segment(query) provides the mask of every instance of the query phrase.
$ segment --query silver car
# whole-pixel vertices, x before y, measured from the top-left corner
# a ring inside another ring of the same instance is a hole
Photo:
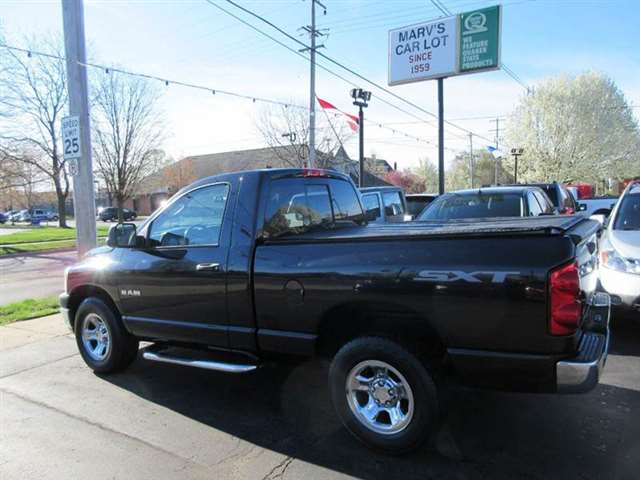
[[[621,306],[640,311],[640,181],[635,181],[626,188],[612,212],[601,239],[600,252],[600,281],[602,286],[611,296],[612,304]]]

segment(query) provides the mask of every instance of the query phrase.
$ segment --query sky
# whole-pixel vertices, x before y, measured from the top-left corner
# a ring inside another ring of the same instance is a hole
[[[303,105],[309,103],[309,63],[203,0],[173,1],[151,0],[85,0],[85,27],[89,59],[100,64],[237,93]],[[636,39],[640,16],[640,0],[503,0],[502,61],[529,87],[557,75],[574,75],[593,70],[610,75],[632,105],[640,106],[640,54]],[[437,88],[434,80],[387,88],[388,30],[443,16],[429,0],[324,0],[326,15],[318,8],[318,28],[328,28],[322,52],[430,112],[437,112]],[[157,82],[162,96],[159,104],[167,133],[163,149],[177,160],[185,156],[260,147],[266,145],[256,126],[265,106],[258,102]],[[409,106],[319,58],[319,62],[353,83],[347,83],[318,67],[315,93],[348,113],[357,113],[348,92],[354,84],[373,92],[364,116],[397,132],[365,123],[365,155],[375,154],[402,168],[412,167],[422,158],[437,160],[437,127],[434,118]],[[444,82],[445,119],[474,133],[474,149],[483,149],[494,139],[497,116],[501,127],[526,90],[502,70],[448,78]],[[62,35],[61,1],[0,1],[0,25],[9,44],[26,47],[28,37],[45,34]],[[310,23],[310,0],[235,0],[306,42],[300,27]],[[463,130],[448,126],[445,132],[446,160],[469,146],[469,137]],[[297,50],[299,46],[269,27],[244,14],[224,0],[211,0]],[[467,0],[440,0],[454,14],[496,4],[492,1]],[[344,142],[351,158],[358,156],[358,140],[355,134]],[[382,101],[390,102],[409,113],[400,112]],[[331,131],[318,131],[320,139]],[[424,140],[419,142],[404,134]],[[640,109],[634,108],[637,119]]]

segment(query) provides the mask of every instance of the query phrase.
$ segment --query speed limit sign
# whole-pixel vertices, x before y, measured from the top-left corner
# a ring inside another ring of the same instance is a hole
[[[65,160],[76,159],[81,158],[82,154],[80,132],[80,124],[78,116],[71,116],[67,117],[63,117],[61,123],[63,147],[63,156]]]

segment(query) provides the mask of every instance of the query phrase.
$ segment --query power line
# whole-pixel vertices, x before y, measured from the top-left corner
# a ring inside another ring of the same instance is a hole
[[[226,90],[181,81],[144,73],[130,71],[117,67],[107,66],[89,62],[76,62],[83,66],[102,70],[107,74],[114,72],[130,76],[133,76],[161,82],[168,86],[171,84],[199,90],[206,91],[214,95],[218,94],[223,95],[250,100],[254,102],[259,102],[301,109],[306,109],[306,107],[257,96],[242,94]],[[67,61],[65,57],[17,47],[4,44],[0,44],[0,47],[6,48],[10,50],[26,53],[28,56],[35,55],[63,61]]]
[[[289,46],[250,23],[226,9],[209,0],[205,0],[213,6],[257,32],[265,36],[306,61],[309,61],[309,58],[293,48]],[[431,124],[429,120],[426,120],[382,98],[378,98],[379,101],[393,108],[398,111],[418,120],[422,123]],[[317,66],[330,74],[354,87],[359,87],[359,85],[321,64],[317,62]],[[290,36],[285,31],[285,34],[297,42],[306,47],[304,43]]]
[[[101,70],[108,74],[115,73],[142,78],[159,82],[166,85],[164,86],[175,85],[207,92],[215,95],[220,94],[243,99],[250,100],[254,103],[258,102],[282,106],[286,108],[294,108],[304,110],[309,110],[308,107],[253,95],[249,95],[218,89],[211,87],[158,76],[124,69],[119,67],[114,67],[88,62],[76,62],[80,65]],[[30,57],[35,55],[62,61],[66,61],[66,58],[61,56],[33,50],[26,49],[5,44],[0,44],[0,47],[10,50],[25,53]],[[430,144],[434,143],[422,137],[414,136],[387,126],[372,119],[367,119],[367,122],[379,128],[388,130],[395,134],[420,142]],[[341,115],[335,114],[336,118]]]
[[[389,95],[437,120],[437,115],[412,102],[371,80],[327,55],[318,51],[318,55],[330,62]],[[251,16],[270,26],[288,38],[306,48],[310,47],[264,17],[240,5],[232,0],[224,0],[228,3]],[[445,123],[466,133],[473,133],[474,135],[487,141],[492,141],[485,137],[446,120]],[[224,11],[226,11],[211,0],[204,0],[208,3]],[[252,25],[247,22],[242,22],[248,25]]]
[[[431,0],[431,2],[442,14],[447,16],[450,15],[451,15],[451,13],[445,6],[441,4],[436,0]]]

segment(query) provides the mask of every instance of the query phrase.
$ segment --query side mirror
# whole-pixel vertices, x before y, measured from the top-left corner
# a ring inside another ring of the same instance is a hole
[[[131,248],[135,246],[134,240],[136,240],[136,234],[137,228],[135,224],[131,223],[124,223],[120,224],[116,224],[109,229],[107,241],[107,246],[114,248]]]
[[[591,220],[597,221],[602,226],[606,226],[606,222],[607,218],[605,215],[601,214],[593,214],[595,215],[592,215],[588,218]]]
[[[587,210],[587,205],[583,203],[579,203],[577,207],[577,211],[582,212]]]

